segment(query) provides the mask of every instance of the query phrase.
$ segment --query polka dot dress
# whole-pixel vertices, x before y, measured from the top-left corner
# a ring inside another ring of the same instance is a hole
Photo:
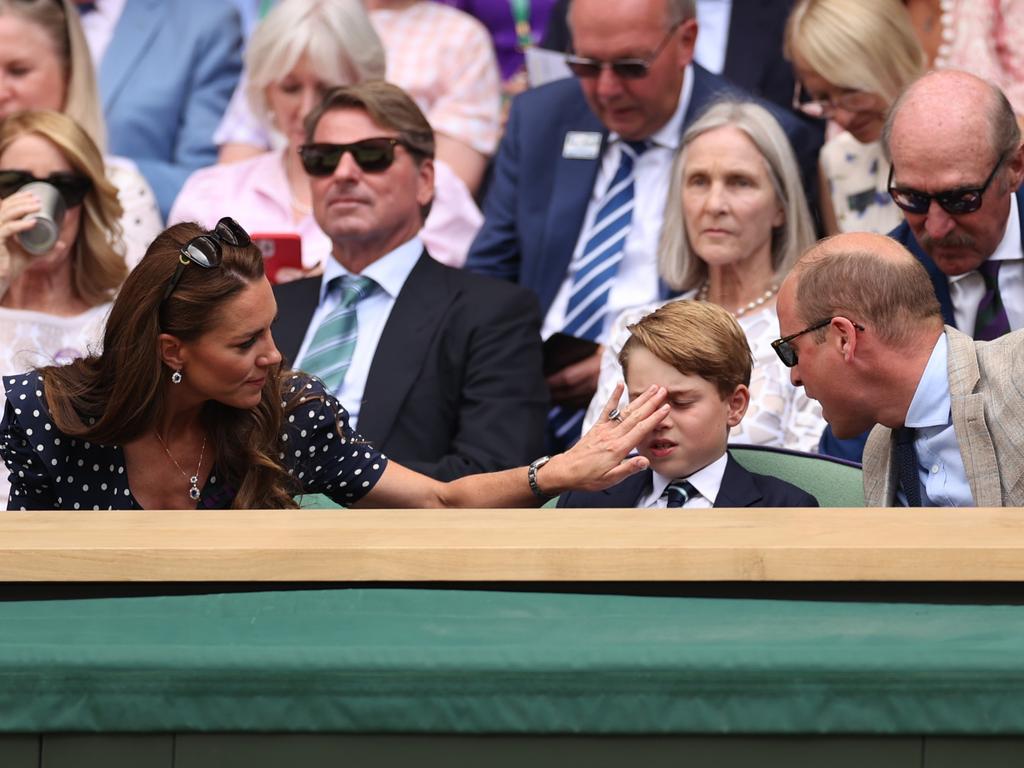
[[[11,488],[8,510],[60,509],[140,509],[128,485],[123,450],[118,446],[101,445],[63,435],[51,421],[44,399],[42,377],[34,372],[2,379],[7,395],[6,409],[0,427],[0,453],[10,472]],[[300,374],[290,376],[283,385],[284,423],[278,446],[278,458],[306,494],[324,493],[342,505],[356,502],[377,483],[387,464],[387,458],[362,439],[348,426],[348,414],[338,401],[326,391],[318,379]],[[229,508],[236,492],[213,468],[199,499],[198,508],[218,509]]]

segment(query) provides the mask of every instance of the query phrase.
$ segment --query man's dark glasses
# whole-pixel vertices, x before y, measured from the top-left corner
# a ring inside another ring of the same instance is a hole
[[[793,334],[777,339],[771,343],[771,345],[784,365],[790,368],[794,367],[798,362],[798,357],[796,349],[792,346],[791,341],[800,336],[825,327],[831,323],[834,317],[829,317],[802,330]],[[852,325],[859,331],[864,332],[865,328],[859,324],[851,321]]]
[[[313,143],[302,145],[299,150],[304,169],[310,176],[323,177],[333,174],[345,153],[350,153],[358,166],[365,172],[378,173],[386,170],[393,164],[395,145],[401,145],[409,148],[401,139],[385,137],[367,139],[349,144]]]
[[[906,212],[922,215],[927,213],[933,199],[950,215],[961,215],[975,212],[981,207],[984,195],[1006,158],[1001,156],[987,179],[980,187],[963,187],[934,194],[930,194],[909,188],[895,186],[893,182],[894,169],[891,165],[887,186],[894,203]]]
[[[163,295],[161,303],[167,300],[181,280],[185,267],[191,264],[207,269],[218,267],[222,261],[222,243],[237,247],[245,247],[251,244],[251,240],[247,232],[231,217],[223,217],[217,224],[214,229],[192,238],[179,251],[179,263]]]
[[[5,198],[13,194],[26,185],[33,182],[45,182],[56,188],[60,194],[66,206],[70,208],[80,205],[83,201],[85,196],[92,187],[92,181],[86,176],[69,172],[55,172],[46,177],[40,178],[26,171],[20,170],[0,170],[0,198]]]
[[[576,77],[586,79],[598,77],[604,67],[609,67],[617,77],[625,79],[640,79],[647,76],[651,66],[667,45],[672,36],[683,22],[679,22],[672,26],[664,38],[649,56],[641,58],[625,58],[607,61],[570,54],[566,58],[566,64]]]

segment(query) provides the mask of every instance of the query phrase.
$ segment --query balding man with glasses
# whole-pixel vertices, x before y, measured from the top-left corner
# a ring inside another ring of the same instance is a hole
[[[947,70],[927,74],[910,86],[893,104],[883,130],[883,148],[892,163],[888,190],[905,215],[905,223],[889,234],[912,252],[928,271],[945,323],[978,340],[991,340],[1024,326],[1024,197],[1020,189],[1024,174],[1024,154],[1021,149],[1021,134],[1012,108],[1000,89],[966,72]],[[859,461],[863,438],[843,442],[827,431],[820,445],[823,452]]]
[[[668,288],[658,279],[657,254],[673,156],[683,131],[709,105],[722,96],[753,98],[692,62],[698,32],[693,0],[573,0],[568,14],[575,47],[567,62],[575,77],[525,92],[514,102],[494,166],[493,180],[484,206],[485,222],[470,250],[466,268],[522,284],[537,293],[544,314],[544,338],[557,332],[601,344],[622,309],[669,298]],[[600,350],[551,374],[547,381],[556,407],[549,421],[551,447],[565,446],[577,435],[585,407],[596,391]],[[792,142],[806,178],[814,178],[820,135],[787,111],[770,106]]]

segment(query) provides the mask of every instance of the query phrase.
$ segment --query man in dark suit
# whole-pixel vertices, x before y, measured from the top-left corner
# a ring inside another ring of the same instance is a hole
[[[698,30],[691,0],[574,0],[569,11],[576,53],[568,62],[577,76],[526,92],[514,102],[497,158],[484,210],[485,222],[470,250],[466,268],[522,284],[535,292],[545,313],[544,338],[559,331],[601,343],[620,310],[668,296],[658,278],[656,257],[673,156],[685,127],[719,96],[745,97],[724,80],[691,63]],[[568,410],[588,404],[597,386],[599,352],[554,374],[548,379],[553,401]],[[820,136],[789,113],[771,105],[794,145],[806,179],[814,179]],[[615,220],[609,212],[624,212]]]
[[[707,302],[677,301],[665,304],[630,327],[630,335],[619,356],[631,401],[654,385],[666,388],[670,409],[651,434],[638,445],[638,453],[647,459],[651,468],[603,491],[579,491],[562,494],[557,505],[567,507],[683,507],[694,508],[762,506],[818,506],[815,497],[780,479],[748,472],[731,457],[727,450],[728,431],[740,423],[748,405],[752,359],[746,336],[732,315],[722,307]],[[618,411],[611,411],[605,418],[620,419]]]
[[[536,299],[525,289],[441,265],[429,257],[417,235],[433,198],[433,132],[419,109],[401,89],[380,81],[332,90],[307,121],[307,143],[302,149],[303,164],[311,178],[314,216],[333,243],[333,259],[326,264],[323,276],[275,287],[281,314],[273,329],[280,351],[298,367],[320,376],[350,411],[358,431],[384,452],[413,469],[442,480],[526,464],[541,453],[547,400],[541,371],[540,320]]]
[[[906,221],[889,235],[910,250],[928,271],[945,323],[978,340],[991,340],[1024,326],[1024,196],[1020,188],[1024,175],[1024,152],[1021,148],[1021,135],[1012,107],[998,88],[972,75],[951,69],[927,74],[908,88],[893,105],[883,131],[883,144],[892,164],[890,188],[894,201],[903,209]],[[822,440],[822,452],[859,461],[866,436],[840,441],[828,430]]]

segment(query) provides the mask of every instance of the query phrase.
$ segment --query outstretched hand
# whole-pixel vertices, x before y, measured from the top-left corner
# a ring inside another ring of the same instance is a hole
[[[669,408],[665,401],[667,394],[665,388],[653,386],[620,411],[616,408],[623,390],[621,382],[607,402],[597,423],[567,452],[554,456],[538,473],[537,481],[544,492],[553,495],[569,490],[602,490],[618,483],[633,474],[648,468],[647,458],[637,456],[626,459],[641,441],[653,431],[665,416]]]

